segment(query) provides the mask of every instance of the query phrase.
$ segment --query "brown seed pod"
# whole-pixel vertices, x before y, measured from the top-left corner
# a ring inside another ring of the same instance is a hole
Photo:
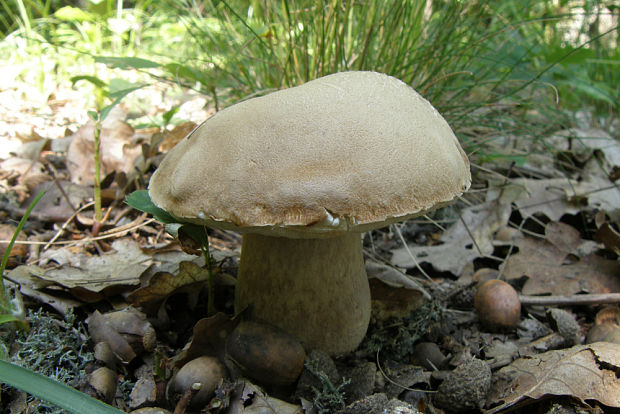
[[[94,396],[99,398],[106,402],[111,402],[115,394],[117,385],[117,374],[112,370],[106,367],[102,367],[97,369],[88,375],[88,383],[95,391]]]
[[[245,321],[239,324],[227,339],[226,344],[227,355],[235,364],[239,366],[243,374],[264,384],[284,385],[294,383],[301,373],[304,365],[306,354],[299,341],[289,334],[273,326],[255,322]]]
[[[515,328],[520,319],[521,306],[518,294],[514,288],[509,284],[503,281],[495,279],[483,283],[479,288],[474,300],[474,306],[481,322],[487,329],[494,331],[503,331],[510,330]]]
[[[170,390],[178,395],[182,395],[191,388],[198,389],[191,399],[191,405],[197,407],[202,407],[209,401],[225,374],[225,369],[223,365],[217,358],[207,356],[203,356],[192,360],[185,364],[177,373],[170,383]],[[194,387],[195,384],[201,384],[197,387]]]
[[[614,306],[610,306],[600,310],[596,316],[594,325],[590,330],[587,335],[586,343],[600,342],[600,341],[620,344],[620,308]]]

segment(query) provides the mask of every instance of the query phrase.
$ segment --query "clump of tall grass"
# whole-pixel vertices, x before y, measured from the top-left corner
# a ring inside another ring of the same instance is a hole
[[[222,0],[216,1],[170,0],[169,4],[187,27],[188,36],[185,40],[193,54],[163,66],[168,76],[211,97],[216,108],[248,97],[291,86],[334,72],[346,70],[372,70],[390,74],[411,85],[430,101],[447,119],[470,152],[482,154],[484,160],[496,157],[512,159],[509,153],[486,154],[488,141],[500,136],[520,134],[525,139],[533,139],[554,129],[565,119],[555,105],[556,90],[539,79],[540,73],[532,64],[534,49],[528,50],[518,39],[523,22],[504,22],[487,6],[481,2],[379,1],[329,0],[320,1],[296,0],[278,2]]]

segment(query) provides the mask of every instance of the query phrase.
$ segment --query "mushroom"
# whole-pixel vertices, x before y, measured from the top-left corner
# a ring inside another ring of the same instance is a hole
[[[250,306],[252,318],[274,324],[298,338],[307,350],[318,349],[336,355],[354,350],[364,337],[370,319],[370,293],[363,259],[361,233],[420,215],[451,202],[469,188],[471,180],[468,159],[448,124],[430,104],[409,86],[394,77],[374,72],[341,72],[314,80],[301,85],[237,103],[215,114],[169,151],[150,180],[149,195],[154,203],[180,220],[243,233],[241,258],[235,297],[236,312]]]

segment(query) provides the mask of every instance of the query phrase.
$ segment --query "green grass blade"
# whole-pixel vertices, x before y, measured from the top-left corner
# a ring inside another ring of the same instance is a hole
[[[9,259],[12,248],[18,236],[32,211],[37,204],[44,195],[47,190],[42,190],[34,199],[27,209],[19,223],[5,251],[0,264],[0,307],[5,308],[9,307],[7,292],[5,288],[3,279],[5,270]]]
[[[13,315],[9,314],[0,314],[0,325],[11,322],[19,322],[20,320],[19,318]],[[10,308],[9,310],[6,311],[10,311]]]
[[[14,387],[26,392],[40,399],[55,405],[72,413],[77,414],[123,414],[123,412],[64,384],[55,381],[38,373],[29,370],[6,361],[0,360],[0,381]]]

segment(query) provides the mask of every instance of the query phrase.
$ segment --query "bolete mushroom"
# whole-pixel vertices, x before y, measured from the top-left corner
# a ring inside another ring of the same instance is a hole
[[[162,161],[150,181],[149,194],[155,204],[181,220],[244,233],[235,302],[237,312],[250,306],[253,317],[275,325],[297,337],[307,350],[319,349],[335,355],[353,351],[364,337],[370,318],[370,294],[363,261],[361,233],[422,214],[451,202],[468,189],[471,179],[468,160],[453,132],[439,113],[409,86],[394,77],[374,72],[341,72],[311,81],[305,84],[241,102],[216,113],[173,148]]]

